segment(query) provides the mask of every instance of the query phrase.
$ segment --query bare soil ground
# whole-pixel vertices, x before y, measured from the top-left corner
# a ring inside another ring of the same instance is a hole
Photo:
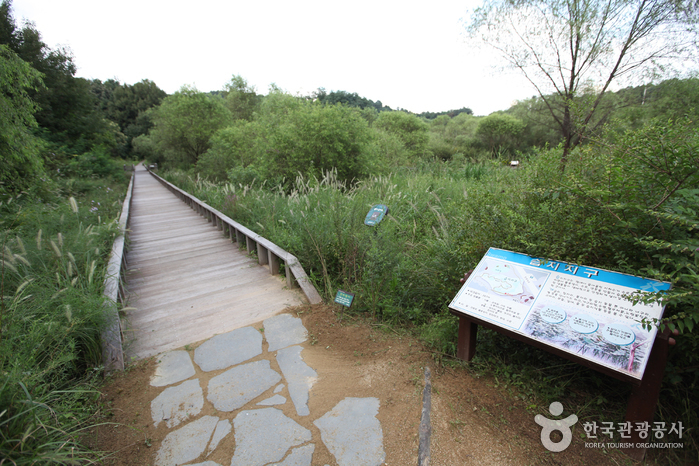
[[[634,464],[622,452],[585,448],[580,424],[574,426],[572,445],[562,453],[550,453],[540,442],[541,429],[534,421],[535,413],[547,414],[544,409],[534,411],[512,393],[496,386],[495,381],[487,377],[474,377],[464,364],[437,364],[429,351],[412,336],[366,320],[346,317],[342,320],[331,305],[293,307],[286,311],[301,318],[310,335],[301,356],[319,374],[319,380],[312,388],[309,404],[312,419],[299,418],[295,413],[284,413],[317,434],[317,428],[311,423],[346,397],[376,397],[380,400],[379,419],[383,430],[386,465],[417,465],[418,445],[418,429],[421,417],[424,367],[429,366],[432,372],[432,408],[431,465],[619,465]],[[127,371],[112,378],[103,388],[102,400],[105,423],[91,433],[92,448],[112,454],[103,463],[110,465],[151,465],[163,439],[169,431],[163,423],[154,429],[149,405],[162,389],[149,386],[149,380],[155,369],[155,362],[153,358],[131,365]],[[321,444],[316,446],[312,465],[335,465],[334,456]],[[219,448],[208,459],[227,466],[233,453],[231,445],[228,450]],[[197,368],[197,376],[205,383],[209,377]],[[191,352],[198,344],[184,347]]]

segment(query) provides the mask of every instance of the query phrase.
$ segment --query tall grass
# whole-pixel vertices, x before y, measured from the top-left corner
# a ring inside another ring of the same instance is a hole
[[[450,225],[450,219],[460,214],[472,190],[482,189],[483,185],[476,177],[463,175],[465,170],[455,170],[449,175],[422,171],[373,177],[349,186],[337,180],[334,172],[329,172],[321,179],[296,178],[292,191],[287,193],[280,188],[261,186],[236,186],[230,183],[216,184],[178,172],[170,172],[166,177],[297,256],[323,295],[330,299],[340,287],[355,292],[357,309],[393,321],[425,322],[448,301],[457,272],[470,264],[454,246],[454,233]],[[389,205],[389,213],[379,226],[369,227],[362,222],[372,206],[379,203]],[[515,174],[509,171],[492,177],[509,177]],[[494,170],[489,167],[480,170]]]
[[[52,204],[36,199],[13,199],[0,204],[3,219],[0,240],[2,255],[0,266],[2,294],[0,308],[0,457],[7,464],[82,464],[93,456],[80,443],[80,433],[89,423],[97,393],[95,389],[101,369],[101,352],[100,333],[104,323],[102,294],[106,262],[117,228],[114,220],[121,207],[120,198],[124,185],[105,185],[98,180],[83,184],[82,196],[66,198],[57,193]]]
[[[297,179],[291,192],[260,183],[244,186],[230,183],[214,184],[178,171],[164,174],[169,180],[296,255],[325,298],[332,298],[339,288],[356,293],[353,311],[368,313],[379,319],[414,328],[435,350],[437,357],[455,355],[458,320],[448,313],[447,305],[458,289],[458,277],[475,266],[489,247],[497,247],[539,256],[626,272],[640,271],[645,255],[635,243],[627,241],[621,225],[607,217],[607,213],[576,191],[566,188],[560,172],[559,154],[554,150],[542,152],[518,169],[488,165],[472,165],[456,163],[423,163],[388,175],[369,178],[351,186],[339,183],[331,172],[320,179]],[[563,401],[583,419],[622,421],[629,389],[628,385],[482,328],[479,332],[479,351],[470,369],[495,375],[502,386],[509,387],[532,406],[547,406],[551,401]],[[662,453],[674,461],[697,455],[696,437],[688,433],[699,429],[697,369],[691,365],[695,333],[681,337],[689,352],[673,352],[658,411],[663,421],[685,423],[687,451]],[[362,223],[372,204],[388,204],[390,212],[379,226],[369,228]],[[590,169],[582,154],[574,154],[580,158],[579,167],[570,168],[573,176]]]

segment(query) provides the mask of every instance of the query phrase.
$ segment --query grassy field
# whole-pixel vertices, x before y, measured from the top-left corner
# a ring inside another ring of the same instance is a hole
[[[117,232],[116,224],[129,178],[119,172],[116,177],[99,179],[62,178],[57,181],[47,180],[40,190],[14,197],[5,197],[0,204],[1,220],[0,243],[3,253],[1,268],[2,299],[0,305],[0,455],[7,464],[84,464],[99,457],[82,446],[82,432],[96,422],[97,400],[102,379],[100,331],[104,322],[103,309],[104,274],[112,243]]]

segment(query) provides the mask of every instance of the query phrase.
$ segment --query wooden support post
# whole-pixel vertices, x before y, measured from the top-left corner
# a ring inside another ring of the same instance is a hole
[[[270,273],[273,275],[278,275],[280,270],[280,264],[279,257],[270,250],[268,250],[268,257]]]
[[[296,281],[294,277],[288,262],[285,261],[285,275],[287,288],[292,289],[296,285]]]
[[[268,263],[268,250],[259,242],[257,242],[257,246],[258,264],[260,265],[264,265]]]
[[[244,234],[236,229],[235,233],[236,235],[236,240],[238,247],[238,249],[242,249],[245,242],[244,238]]]
[[[459,324],[457,348],[457,357],[466,361],[471,361],[475,355],[476,347],[478,325],[476,323],[464,316],[459,316]]]
[[[228,235],[231,242],[235,242],[236,240],[234,232],[234,228],[229,224],[227,224],[228,231]]]
[[[254,249],[255,251],[255,241],[250,238],[251,237],[246,236],[246,246],[248,253],[249,254],[253,252]]]
[[[514,338],[528,343],[562,357],[582,364],[616,378],[632,383],[632,391],[629,397],[625,421],[631,423],[631,430],[628,438],[618,438],[619,443],[624,443],[635,446],[631,448],[621,448],[625,453],[636,461],[642,461],[646,453],[646,448],[636,448],[637,444],[652,443],[654,440],[652,431],[648,431],[648,436],[644,439],[640,438],[639,434],[641,430],[637,428],[637,424],[646,422],[652,425],[664,375],[669,348],[669,330],[657,334],[647,362],[643,377],[640,382],[621,376],[617,372],[605,370],[601,367],[584,359],[559,350],[554,347],[531,340],[524,336],[496,326],[489,327],[489,322],[480,324]],[[467,361],[471,360],[475,354],[478,323],[465,315],[459,314],[459,329],[457,347],[457,357]]]
[[[635,445],[639,443],[649,443],[654,442],[652,430],[648,430],[648,437],[642,440],[639,436],[639,431],[636,427],[636,423],[647,422],[652,425],[664,375],[669,347],[668,341],[669,329],[664,332],[657,334],[640,385],[633,385],[631,394],[629,397],[625,421],[630,422],[632,426],[629,439],[621,439],[620,442],[629,443]],[[635,461],[642,461],[646,453],[646,448],[631,448],[622,450]]]

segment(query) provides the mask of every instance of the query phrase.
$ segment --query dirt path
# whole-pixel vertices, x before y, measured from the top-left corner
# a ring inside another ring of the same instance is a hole
[[[345,319],[342,323],[328,305],[297,307],[286,311],[301,318],[310,338],[303,344],[303,358],[320,376],[310,393],[309,406],[311,413],[326,413],[345,397],[376,397],[381,401],[378,418],[382,426],[386,465],[417,465],[419,423],[421,414],[424,366],[432,368],[432,412],[431,465],[584,465],[629,464],[624,454],[585,448],[581,437],[582,427],[574,428],[572,445],[562,453],[550,453],[540,443],[540,426],[534,423],[535,412],[528,411],[525,403],[500,389],[487,377],[475,378],[458,364],[451,367],[436,365],[430,353],[413,336],[399,334],[383,326],[371,326],[368,322]],[[132,366],[128,371],[115,377],[104,386],[102,400],[107,424],[95,429],[91,438],[95,449],[114,453],[103,463],[113,465],[151,465],[168,430],[163,424],[154,429],[150,411],[150,403],[159,391],[148,384],[156,366],[152,358]],[[335,465],[335,459],[321,443],[313,455],[313,465]],[[233,451],[218,450],[208,459],[228,466]],[[296,419],[314,429],[311,420]],[[192,352],[198,345],[191,344],[183,348]],[[206,381],[206,373],[197,374]]]

